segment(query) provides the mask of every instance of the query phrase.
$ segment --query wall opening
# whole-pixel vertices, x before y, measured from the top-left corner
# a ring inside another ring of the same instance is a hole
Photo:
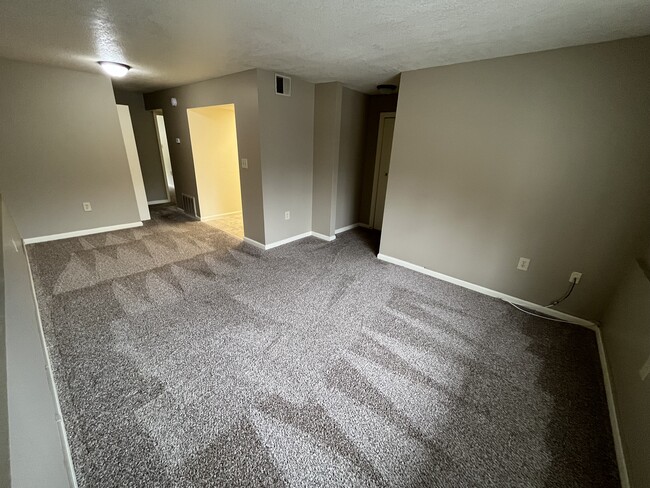
[[[201,220],[239,238],[244,238],[243,209],[242,203],[237,140],[235,108],[234,104],[220,105],[187,109],[198,197]]]

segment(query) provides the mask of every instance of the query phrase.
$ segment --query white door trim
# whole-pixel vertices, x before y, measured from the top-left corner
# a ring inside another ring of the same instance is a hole
[[[381,154],[381,149],[383,141],[384,124],[386,118],[396,118],[396,112],[381,112],[378,130],[378,137],[376,149],[375,163],[373,181],[373,186],[371,200],[371,205],[369,219],[369,228],[374,228],[374,223],[376,204],[379,170]]]

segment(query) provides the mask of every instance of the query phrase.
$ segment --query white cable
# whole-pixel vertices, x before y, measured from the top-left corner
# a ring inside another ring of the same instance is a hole
[[[502,300],[511,305],[515,308],[529,315],[548,320],[556,322],[572,323],[568,320],[556,319],[547,316],[536,314],[525,309],[521,308],[515,304],[506,300]]]

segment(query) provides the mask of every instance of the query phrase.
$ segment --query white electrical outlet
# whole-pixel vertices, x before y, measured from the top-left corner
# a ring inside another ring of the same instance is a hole
[[[578,272],[573,272],[570,276],[569,282],[574,282],[577,284],[579,283],[581,279],[582,273]]]
[[[83,202],[83,207],[84,211],[88,212],[92,211],[92,208],[90,202]]]
[[[248,167],[248,160],[246,158],[242,158],[241,161],[241,166],[243,169],[247,169]]]
[[[290,218],[290,211],[285,211],[285,212],[284,216],[285,220],[289,220]]]
[[[529,268],[530,263],[530,259],[528,258],[520,257],[517,267],[518,270],[527,271]]]

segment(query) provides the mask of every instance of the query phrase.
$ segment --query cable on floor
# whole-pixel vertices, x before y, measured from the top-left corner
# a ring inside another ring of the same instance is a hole
[[[506,300],[502,300],[511,305],[518,310],[532,316],[544,319],[551,321],[557,322],[572,323],[568,320],[560,319],[556,319],[551,317],[539,314],[537,314],[522,308],[513,303]]]
[[[546,308],[552,308],[568,298],[570,296],[574,289],[577,283],[577,279],[575,277],[572,281],[571,279],[571,284],[569,288],[565,294],[560,298],[553,301],[548,305],[546,305]]]

